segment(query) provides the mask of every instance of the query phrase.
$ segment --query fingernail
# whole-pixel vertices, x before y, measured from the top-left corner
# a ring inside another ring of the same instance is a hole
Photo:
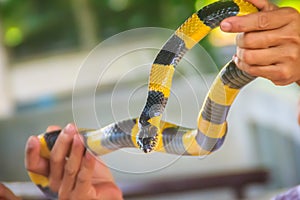
[[[66,134],[71,135],[75,130],[75,129],[74,125],[70,123],[71,124],[69,124],[63,129],[63,133]]]
[[[226,22],[222,22],[221,25],[220,24],[222,30],[225,31],[231,31],[232,27],[231,23],[224,21]]]

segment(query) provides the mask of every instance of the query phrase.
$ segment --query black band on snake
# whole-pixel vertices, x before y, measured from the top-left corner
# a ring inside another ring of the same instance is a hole
[[[233,16],[239,16],[257,12],[257,9],[251,4],[243,0],[220,0],[201,9],[190,17],[179,27],[162,48],[155,59],[152,66],[148,88],[148,95],[146,103],[139,118],[125,120],[120,122],[116,122],[98,130],[78,129],[84,139],[86,148],[98,156],[123,148],[138,148],[142,150],[146,153],[153,151],[175,154],[196,156],[203,155],[207,155],[220,148],[224,141],[227,130],[227,125],[226,118],[230,108],[241,88],[256,78],[238,69],[233,61],[229,62],[220,72],[215,79],[208,93],[198,116],[198,125],[197,129],[185,128],[177,125],[162,121],[161,118],[169,97],[173,74],[178,63],[187,51],[190,49],[209,33],[214,28],[218,26],[223,19]],[[41,155],[46,158],[49,158],[51,150],[60,131],[53,132],[39,135],[41,146]],[[48,196],[54,196],[57,195],[50,191],[48,178],[31,172],[29,172],[31,180]]]

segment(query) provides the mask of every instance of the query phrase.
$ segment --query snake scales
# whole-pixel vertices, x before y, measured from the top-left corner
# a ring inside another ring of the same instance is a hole
[[[173,154],[188,155],[196,156],[201,155],[207,155],[220,148],[224,141],[227,130],[227,125],[226,118],[230,108],[241,88],[256,78],[240,70],[236,66],[232,60],[224,66],[213,82],[201,109],[198,118],[198,125],[197,129],[192,129],[178,126],[161,120],[162,114],[169,98],[173,74],[178,63],[186,52],[190,49],[209,33],[212,29],[218,26],[223,19],[232,16],[237,16],[249,14],[258,11],[253,5],[243,0],[220,0],[201,9],[188,18],[175,32],[161,49],[154,61],[151,70],[146,104],[139,118],[125,120],[111,124],[98,130],[94,130],[80,129],[79,131],[83,138],[86,147],[96,155],[102,155],[123,148],[129,147],[142,149],[145,153],[156,151]],[[46,133],[39,135],[41,146],[41,150],[40,154],[45,158],[49,158],[51,150],[60,131],[55,131],[50,133]],[[50,191],[48,178],[31,172],[29,172],[30,179],[48,196],[56,196],[56,194]]]

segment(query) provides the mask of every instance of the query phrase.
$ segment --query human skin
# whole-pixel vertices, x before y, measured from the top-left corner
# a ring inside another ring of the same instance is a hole
[[[298,11],[290,7],[286,7],[280,8],[266,0],[247,0],[256,6],[260,11],[260,12],[243,16],[237,16],[228,18],[222,21],[220,26],[223,31],[228,32],[237,32],[239,33],[236,39],[237,51],[234,60],[237,65],[237,67],[253,76],[262,77],[270,80],[277,85],[287,85],[296,82],[300,85],[300,15]]]
[[[14,195],[12,191],[7,188],[7,187],[0,183],[0,200],[21,200],[21,198]]]
[[[59,199],[86,200],[98,199],[109,200],[117,200],[122,199],[122,193],[115,183],[112,175],[108,167],[104,165],[101,161],[96,159],[91,153],[86,150],[74,124],[68,124],[62,131],[58,138],[51,152],[49,160],[40,156],[40,145],[39,140],[36,136],[32,136],[28,139],[25,151],[25,165],[27,170],[47,177],[49,178],[49,185],[52,191],[58,193]],[[49,126],[46,131],[49,132],[61,129],[59,126]]]

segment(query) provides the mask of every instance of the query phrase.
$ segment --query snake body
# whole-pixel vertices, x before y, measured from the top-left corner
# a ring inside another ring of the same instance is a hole
[[[141,149],[146,153],[153,151],[174,154],[197,156],[202,155],[207,155],[220,148],[224,141],[227,130],[227,125],[226,118],[230,108],[241,88],[245,86],[255,78],[237,68],[234,62],[232,61],[225,65],[215,79],[209,90],[198,117],[197,129],[193,129],[182,127],[178,125],[162,121],[161,118],[169,97],[173,74],[178,63],[187,51],[190,49],[209,33],[214,28],[218,26],[223,19],[233,16],[239,16],[257,12],[257,9],[251,4],[243,0],[220,0],[201,9],[188,18],[175,32],[164,45],[158,54],[153,63],[150,74],[150,78],[148,88],[148,95],[146,103],[139,118],[129,119],[111,124],[98,130],[78,129],[84,140],[86,148],[98,156],[123,148],[137,148]],[[41,146],[41,150],[40,154],[45,158],[49,158],[51,150],[60,132],[61,131],[55,131],[50,133],[44,133],[39,136]],[[50,191],[48,178],[31,172],[29,172],[30,179],[48,196],[55,196],[56,194]]]

